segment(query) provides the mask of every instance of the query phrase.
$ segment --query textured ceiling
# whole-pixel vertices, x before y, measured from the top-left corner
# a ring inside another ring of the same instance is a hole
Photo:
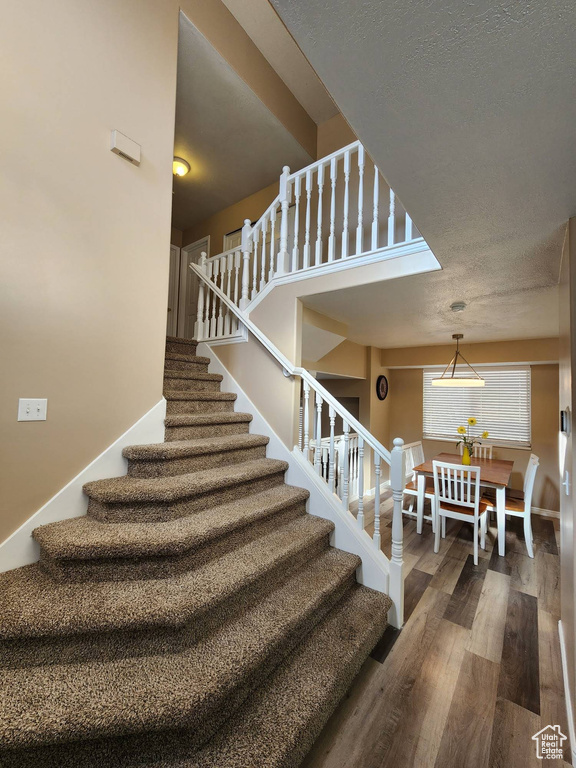
[[[307,60],[300,50],[267,0],[222,0],[273,68],[292,92],[313,120],[318,124],[324,122],[337,114],[338,110],[334,103]]]
[[[461,328],[470,339],[481,331],[483,338],[514,338],[557,334],[556,284],[565,222],[576,213],[576,100],[572,98],[576,79],[576,5],[560,0],[510,2],[445,0],[432,2],[363,0],[362,4],[341,0],[271,0],[286,25],[426,239],[444,271],[405,280],[408,289],[365,287],[331,304],[326,296],[305,303],[351,324],[351,332],[370,325],[375,336],[388,346],[446,341],[446,334]],[[469,303],[469,309],[457,317],[448,311],[450,302],[461,299]],[[359,312],[357,301],[371,321],[349,319]]]
[[[288,165],[294,170],[309,164],[312,159],[295,139],[184,15],[180,14],[175,140],[175,155],[185,158],[191,165],[191,171],[186,177],[174,178],[173,226],[183,230],[278,180],[283,166]]]

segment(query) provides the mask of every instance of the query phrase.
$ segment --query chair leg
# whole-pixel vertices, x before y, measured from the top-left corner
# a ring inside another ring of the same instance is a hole
[[[442,538],[445,538],[446,536],[446,516],[442,516]]]
[[[533,540],[531,524],[531,517],[530,513],[524,514],[524,532],[527,550],[530,558],[534,558],[533,545]]]
[[[478,565],[478,523],[477,518],[474,522],[474,565]]]
[[[486,548],[486,541],[487,519],[487,512],[481,518],[481,546],[484,551]]]
[[[436,524],[435,536],[434,541],[434,553],[438,553],[440,545],[440,532],[441,528],[440,521],[441,520],[437,519]]]
[[[432,532],[435,533],[437,525],[436,512],[436,502],[435,497],[430,497],[431,513],[431,518]]]

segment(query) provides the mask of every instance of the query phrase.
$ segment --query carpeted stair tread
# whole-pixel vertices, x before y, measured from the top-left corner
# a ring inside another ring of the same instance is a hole
[[[310,631],[334,603],[334,597],[349,588],[360,558],[335,550],[328,550],[247,611],[182,653],[81,664],[57,665],[5,672],[0,694],[0,743],[4,749],[76,739],[86,739],[186,727],[196,732],[196,738],[205,740],[230,712],[230,708],[241,703],[256,685],[260,685],[306,632]]]
[[[247,704],[237,711],[212,740],[187,760],[152,762],[147,765],[161,768],[214,768],[297,768],[312,745],[341,698],[346,692],[363,663],[384,632],[391,603],[389,597],[356,584],[298,647],[291,653],[268,680],[256,691]]]
[[[166,344],[176,344],[193,347],[197,347],[198,343],[196,340],[191,340],[173,336],[166,336]]]
[[[214,391],[179,390],[167,390],[164,394],[165,400],[170,401],[235,401],[238,396],[234,393]]]
[[[193,354],[181,354],[174,352],[167,352],[165,358],[166,360],[170,360],[182,362],[186,362],[193,363],[201,365],[209,365],[210,361],[210,358]]]
[[[165,423],[166,427],[207,425],[216,424],[250,423],[254,417],[250,414],[237,412],[215,412],[213,413],[201,413],[179,414],[166,416]]]
[[[103,503],[143,502],[168,502],[231,486],[264,476],[286,471],[289,463],[279,460],[265,458],[253,461],[180,475],[154,478],[136,478],[125,476],[89,482],[82,487],[88,497]]]
[[[249,434],[237,434],[168,442],[155,444],[129,446],[123,449],[123,455],[127,460],[142,461],[158,461],[164,459],[172,459],[207,454],[265,445],[269,444],[269,437],[263,435]]]
[[[253,524],[258,520],[286,508],[307,501],[310,492],[284,484],[227,504],[212,508],[204,515],[198,514],[165,522],[106,524],[85,516],[41,526],[33,531],[33,536],[51,558],[88,559],[100,557],[124,557],[178,555],[192,549],[198,549],[214,539],[229,534],[235,530]]]
[[[205,613],[236,593],[242,586],[252,583],[284,562],[288,563],[298,550],[328,536],[334,527],[331,522],[309,515],[304,515],[257,539],[197,569],[172,578],[134,581],[75,583],[56,582],[46,575],[39,565],[34,564],[0,574],[0,590],[3,600],[0,610],[0,638],[35,637],[158,627],[163,626],[178,627]]]
[[[165,370],[164,375],[164,379],[186,379],[206,381],[212,381],[221,382],[224,377],[220,374],[216,374],[198,371],[183,371]]]

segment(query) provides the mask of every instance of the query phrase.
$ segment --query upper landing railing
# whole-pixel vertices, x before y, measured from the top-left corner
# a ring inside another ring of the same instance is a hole
[[[294,173],[284,166],[280,179],[278,195],[254,225],[247,219],[243,225],[241,246],[205,260],[204,268],[210,279],[241,309],[245,309],[274,280],[302,279],[317,273],[359,264],[362,257],[381,254],[383,259],[396,246],[422,240],[408,215],[373,163],[368,161],[364,147],[357,141]],[[199,302],[196,338],[212,338],[234,335],[239,327],[237,321],[213,295],[209,308],[203,298]]]

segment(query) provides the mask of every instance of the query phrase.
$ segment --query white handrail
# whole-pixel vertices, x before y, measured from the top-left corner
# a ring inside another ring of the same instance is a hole
[[[391,461],[391,454],[357,419],[344,408],[338,400],[305,369],[293,365],[288,359],[260,330],[250,319],[247,315],[238,308],[217,285],[208,278],[199,265],[190,262],[190,267],[210,288],[218,297],[236,316],[239,320],[258,340],[280,364],[286,373],[291,376],[297,376],[308,383],[313,389],[321,395],[323,401],[332,406],[338,415],[345,419],[357,434],[390,465]]]
[[[291,181],[295,180],[299,176],[305,176],[308,171],[316,169],[321,164],[329,164],[332,159],[336,159],[345,156],[347,152],[352,152],[358,149],[361,145],[360,141],[357,140],[344,147],[339,149],[328,155],[293,173],[288,176],[288,180]]]

